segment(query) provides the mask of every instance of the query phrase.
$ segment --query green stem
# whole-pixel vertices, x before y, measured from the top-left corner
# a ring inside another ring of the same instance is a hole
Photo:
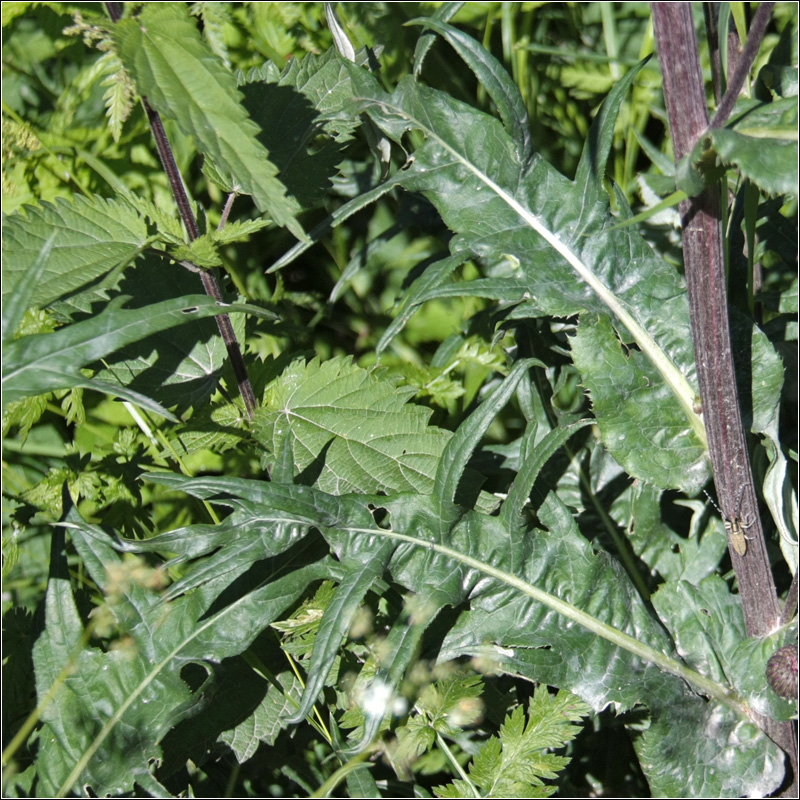
[[[444,739],[440,733],[436,730],[436,736],[437,744],[444,753],[460,777],[470,788],[473,797],[480,798],[481,794],[466,773],[452,752]]]

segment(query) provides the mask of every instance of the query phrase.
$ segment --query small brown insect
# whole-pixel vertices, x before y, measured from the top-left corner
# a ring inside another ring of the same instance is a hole
[[[723,522],[725,530],[729,537],[732,548],[739,556],[744,556],[747,551],[747,544],[748,538],[745,531],[752,526],[754,519],[749,521],[742,519],[739,514],[744,492],[744,486],[742,488],[737,506],[737,512],[731,517],[724,517]],[[708,498],[720,514],[722,514],[720,509],[707,492],[705,493]]]
[[[735,552],[741,556],[745,556],[747,549],[747,538],[744,531],[749,528],[752,523],[747,524],[737,515],[733,517],[724,519],[724,527],[730,538],[731,544]]]

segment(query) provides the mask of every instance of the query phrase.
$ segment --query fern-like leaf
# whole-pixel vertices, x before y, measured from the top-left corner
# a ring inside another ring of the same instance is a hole
[[[480,796],[488,798],[525,798],[550,796],[555,790],[555,786],[545,786],[544,779],[554,780],[571,759],[546,752],[551,749],[563,747],[577,735],[579,728],[575,723],[590,713],[590,707],[566,691],[552,697],[545,687],[540,686],[536,690],[528,708],[527,720],[523,709],[520,705],[506,719],[500,730],[500,737],[490,737],[470,766],[468,774],[470,785],[465,781],[457,781],[434,790],[437,796],[445,798],[461,798],[472,795],[470,784],[480,789]]]

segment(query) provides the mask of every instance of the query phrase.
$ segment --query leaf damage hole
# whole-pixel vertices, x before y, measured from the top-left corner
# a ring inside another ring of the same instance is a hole
[[[180,677],[187,685],[193,694],[200,690],[203,685],[211,675],[209,668],[204,665],[196,663],[189,663],[180,669]]]
[[[390,520],[391,515],[387,508],[369,503],[367,506],[374,520],[378,527],[384,530],[392,530],[392,526]]]

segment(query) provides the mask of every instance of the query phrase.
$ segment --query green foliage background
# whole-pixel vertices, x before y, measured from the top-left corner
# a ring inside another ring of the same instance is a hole
[[[764,683],[764,664],[775,648],[797,636],[794,624],[762,642],[746,639],[721,522],[701,492],[709,479],[678,237],[668,208],[638,224],[619,225],[677,190],[657,65],[647,3],[342,3],[336,10],[355,60],[338,53],[321,3],[144,4],[113,26],[100,4],[3,3],[3,200],[4,790],[9,797],[77,792],[171,796],[537,796],[582,794],[723,796],[769,793],[784,778],[781,752],[745,717],[742,704],[784,721],[793,709]],[[780,2],[736,116],[712,143],[732,190],[728,259],[755,467],[768,511],[776,582],[784,592],[798,561],[791,525],[797,434],[793,379],[783,371],[796,354],[797,9]],[[139,96],[160,112],[202,234],[187,241]],[[248,422],[213,316],[230,312],[260,408]],[[199,277],[177,262],[218,271],[227,306],[203,297]],[[746,32],[745,4],[730,3],[722,14]],[[220,230],[227,193],[236,190],[232,213]],[[742,277],[759,264],[760,286]]]

